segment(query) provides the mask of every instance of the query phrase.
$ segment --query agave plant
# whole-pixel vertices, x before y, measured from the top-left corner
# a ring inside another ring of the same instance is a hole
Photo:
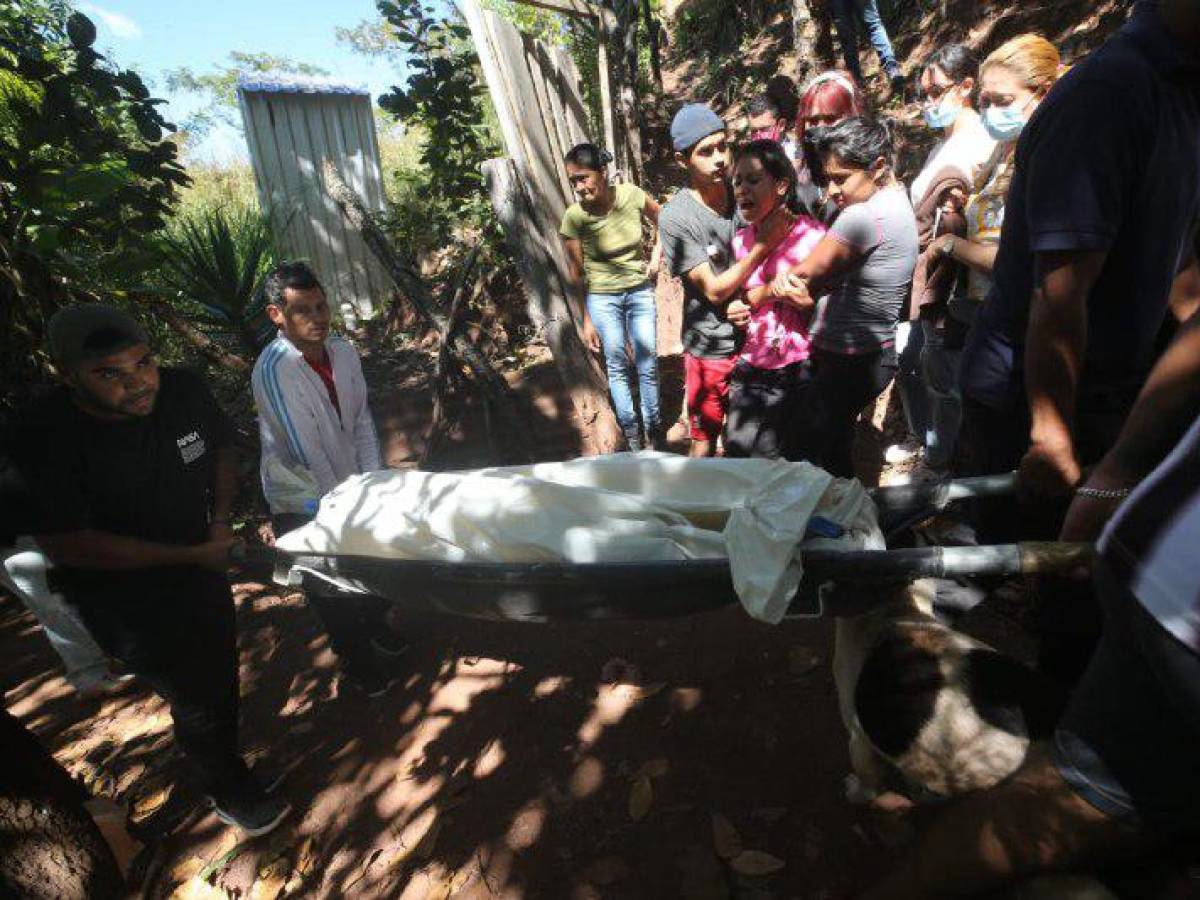
[[[179,308],[211,337],[229,350],[252,361],[269,339],[272,327],[266,316],[262,282],[272,264],[271,235],[267,219],[256,210],[219,207],[190,213],[179,219],[163,236],[160,243],[160,278],[177,299]]]

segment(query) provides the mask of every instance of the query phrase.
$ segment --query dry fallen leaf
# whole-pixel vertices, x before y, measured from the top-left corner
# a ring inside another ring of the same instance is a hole
[[[670,700],[673,710],[681,712],[693,712],[698,708],[703,698],[703,692],[697,688],[675,688],[671,694]]]
[[[664,777],[669,772],[669,763],[667,759],[663,758],[657,758],[648,761],[641,766],[637,773],[637,777],[645,776],[651,779]]]
[[[746,850],[729,862],[732,869],[740,874],[751,876],[760,876],[777,872],[785,867],[785,862],[765,852],[753,850]]]
[[[911,799],[895,792],[885,791],[874,798],[870,805],[875,810],[888,813],[904,812],[912,809],[915,805]]]
[[[620,857],[610,856],[599,859],[586,868],[583,873],[583,878],[592,884],[600,886],[606,886],[626,879],[630,873],[629,867]]]
[[[247,896],[247,900],[275,900],[282,895],[287,883],[285,875],[280,873],[272,873],[268,877],[257,880],[252,886]]]
[[[643,775],[634,780],[629,796],[628,810],[630,818],[633,822],[638,822],[645,818],[651,807],[653,800],[653,790],[649,777]]]
[[[729,820],[721,814],[717,813],[712,815],[712,828],[714,849],[719,857],[726,860],[732,860],[742,854],[743,848],[741,836]]]
[[[169,896],[168,900],[228,900],[227,894],[222,890],[214,887],[204,880],[198,874],[194,874],[173,890]],[[202,861],[197,861],[203,866]]]
[[[148,818],[160,810],[171,796],[172,786],[168,785],[142,795],[133,803],[132,814],[131,818],[136,822]]]

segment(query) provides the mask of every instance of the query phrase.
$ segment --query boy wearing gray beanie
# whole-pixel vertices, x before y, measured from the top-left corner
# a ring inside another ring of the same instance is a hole
[[[688,183],[661,210],[659,228],[665,263],[671,274],[681,278],[684,290],[683,342],[685,366],[685,391],[691,438],[690,457],[714,456],[725,418],[729,377],[736,363],[743,328],[749,320],[749,308],[741,298],[743,284],[770,252],[792,229],[792,216],[780,206],[762,225],[749,255],[734,262],[731,243],[738,224],[730,180],[732,155],[724,121],[706,104],[692,103],[681,108],[674,117],[670,131],[676,159],[687,171]]]

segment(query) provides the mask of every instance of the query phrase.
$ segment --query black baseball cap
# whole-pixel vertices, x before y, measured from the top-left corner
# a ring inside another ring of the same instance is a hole
[[[71,368],[87,360],[105,357],[139,344],[148,344],[148,337],[141,324],[129,314],[111,305],[100,303],[86,303],[64,307],[51,317],[48,328],[50,349],[55,362],[62,367]]]

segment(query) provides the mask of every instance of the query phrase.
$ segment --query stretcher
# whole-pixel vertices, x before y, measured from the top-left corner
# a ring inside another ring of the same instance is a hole
[[[568,620],[648,619],[690,616],[737,603],[728,559],[701,559],[674,561],[579,563],[547,562],[526,563],[462,562],[378,558],[340,554],[289,554],[266,547],[243,550],[244,562],[273,566],[276,582],[323,591],[379,596],[413,612],[446,614],[479,619],[536,622]],[[889,581],[927,577],[1001,576],[1069,571],[1090,565],[1093,545],[1043,542],[989,546],[915,547],[879,550],[800,550],[805,573],[804,585],[789,607],[789,617],[836,615],[847,612],[816,588],[823,583]],[[1013,474],[873,489],[872,494],[884,534],[891,537],[959,500],[1012,494],[1015,481]]]

